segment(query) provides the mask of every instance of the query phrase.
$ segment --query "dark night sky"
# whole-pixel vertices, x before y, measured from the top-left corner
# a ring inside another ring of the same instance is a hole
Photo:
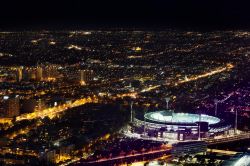
[[[250,2],[239,0],[230,1],[222,0],[70,0],[66,1],[52,0],[35,0],[31,1],[21,0],[6,0],[6,2],[1,4],[0,15],[1,22],[0,27],[2,29],[9,29],[56,28],[85,28],[89,26],[98,27],[150,27],[173,26],[182,27],[205,28],[215,27],[218,28],[248,28],[250,25]]]

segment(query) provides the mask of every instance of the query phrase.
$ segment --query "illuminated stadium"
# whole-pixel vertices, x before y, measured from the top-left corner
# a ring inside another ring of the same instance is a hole
[[[196,140],[213,136],[215,136],[227,133],[231,127],[231,126],[225,123],[225,121],[213,116],[202,114],[180,113],[176,113],[172,110],[162,110],[160,111],[150,112],[143,114],[138,114],[134,116],[131,116],[131,122],[129,133],[125,133],[130,136],[143,138],[146,139],[156,139],[165,141],[168,140],[176,140],[180,141],[189,140]]]
[[[220,119],[215,117],[210,116],[202,114],[201,116],[201,120],[199,119],[200,117],[198,114],[182,113],[175,113],[169,114],[169,112],[163,111],[158,111],[156,112],[152,112],[145,114],[145,118],[150,121],[155,122],[167,123],[178,124],[193,124],[200,121],[205,122],[206,122],[210,125],[211,124],[215,124],[220,122]]]

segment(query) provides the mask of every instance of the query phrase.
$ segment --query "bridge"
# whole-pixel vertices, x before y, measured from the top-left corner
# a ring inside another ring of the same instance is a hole
[[[207,142],[208,145],[212,145],[231,142],[242,140],[250,139],[250,132],[243,132],[245,133],[241,133],[229,136],[223,136],[215,138],[211,138],[203,139],[203,141]]]

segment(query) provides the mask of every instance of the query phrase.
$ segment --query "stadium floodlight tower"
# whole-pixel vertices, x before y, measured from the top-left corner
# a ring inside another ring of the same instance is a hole
[[[236,108],[235,111],[235,126],[234,127],[235,135],[238,134],[237,130],[238,116],[238,112]]]
[[[166,97],[165,99],[166,103],[166,109],[169,110],[169,105],[170,97]]]
[[[234,126],[235,134],[238,134],[237,127],[238,129],[238,111],[236,107],[235,112],[235,125]],[[240,96],[239,98],[238,96],[238,100],[241,100]]]
[[[237,131],[238,125],[238,111],[236,106],[235,111],[235,121],[234,130],[235,134],[238,134],[238,129]],[[241,100],[241,97],[238,97],[238,101],[241,102],[242,98]]]
[[[143,116],[144,120],[144,124],[143,129],[144,136],[146,136],[146,121],[145,114],[147,113],[148,109],[148,108],[147,106],[144,110],[144,115]]]
[[[198,133],[198,139],[200,142],[201,138],[201,112],[199,112],[199,120]]]
[[[218,99],[214,99],[215,109],[215,114],[214,112],[215,116],[217,116],[217,112],[219,100]]]
[[[130,104],[130,115],[131,113],[130,122],[132,123],[134,118],[132,117],[134,117],[133,114],[133,101],[131,101]]]

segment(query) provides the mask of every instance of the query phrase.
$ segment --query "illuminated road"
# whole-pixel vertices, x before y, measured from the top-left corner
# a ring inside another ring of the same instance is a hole
[[[136,161],[129,164],[131,166],[145,166],[145,164],[149,163],[153,166],[153,165],[155,166],[159,166],[159,163],[156,161],[160,160],[164,160],[165,161],[171,158],[171,155],[164,155],[164,156],[157,158],[144,161],[138,161],[140,162]],[[122,164],[119,166],[128,166],[128,164]],[[160,165],[163,166],[167,166],[167,163],[163,164],[165,165]]]
[[[36,123],[32,125],[21,129],[13,132],[9,134],[6,135],[6,137],[10,139],[14,139],[16,137],[20,135],[29,133],[30,130],[35,129],[42,125],[42,123],[38,121],[37,123],[36,121]]]
[[[228,96],[223,99],[218,101],[218,103],[222,103],[229,99],[231,97],[235,94],[235,92],[231,92]]]
[[[227,71],[232,70],[230,69],[234,68],[234,65],[230,63],[229,63],[224,67],[219,67],[206,73],[200,74],[201,75],[191,76],[191,77],[184,80],[181,80],[173,84],[175,86],[177,86],[181,84],[194,81],[200,79],[212,76],[213,75],[221,73]],[[138,92],[134,92],[122,94],[116,94],[117,98],[129,97],[136,98],[139,93],[148,92],[149,92],[158,88],[162,86],[163,85],[153,85],[155,86],[150,86],[145,88]],[[128,80],[132,78],[130,77],[128,78],[123,78],[118,81],[120,81],[124,80]],[[234,94],[230,94],[225,100],[226,100],[232,96]],[[225,101],[220,101],[223,102]],[[115,80],[117,81],[119,80]]]
[[[111,158],[103,158],[95,161],[85,162],[81,162],[81,164],[86,165],[84,164],[89,165],[101,164],[107,162],[112,162],[121,160],[123,161],[130,160],[134,158],[141,157],[146,157],[148,155],[160,155],[162,156],[166,154],[170,154],[171,150],[171,148],[167,148],[169,149],[164,149],[154,150],[147,152],[132,154],[119,156]]]
[[[181,80],[175,83],[174,82],[174,86],[177,86],[184,83],[195,81],[200,79],[209,77],[226,71],[230,71],[233,67],[234,69],[234,65],[230,63],[229,63],[224,67],[219,67],[206,73],[194,76],[189,77],[191,78],[186,78],[185,80]],[[151,86],[146,88],[141,91],[142,92],[148,92],[158,88],[162,86],[160,85],[154,85],[156,86]]]
[[[177,85],[180,84],[188,82],[197,80],[203,78],[204,78],[217,74],[221,73],[225,71],[231,70],[231,69],[235,67],[231,64],[229,63],[224,67],[220,67],[206,73],[199,75],[188,78],[187,78],[184,80],[178,82]]]
[[[226,150],[212,149],[207,149],[207,153],[208,152],[212,153],[210,152],[215,153],[217,153],[229,155],[234,155],[238,153],[239,152]]]
[[[2,147],[0,150],[0,154],[2,155],[9,154],[18,155],[22,155],[33,156],[38,157],[38,155],[35,151],[31,150],[22,149],[18,148],[13,148],[13,149],[6,147]]]
[[[0,118],[0,124],[6,124],[4,123],[9,124],[13,123],[11,122],[12,120],[12,118]]]
[[[28,120],[32,120],[32,119],[48,117],[52,118],[59,113],[60,113],[67,110],[67,109],[77,107],[83,105],[87,103],[94,103],[98,102],[98,99],[94,96],[92,99],[91,97],[79,99],[71,103],[68,103],[54,107],[48,108],[43,110],[30,113],[26,114],[23,114],[17,117],[16,116],[16,121]]]

